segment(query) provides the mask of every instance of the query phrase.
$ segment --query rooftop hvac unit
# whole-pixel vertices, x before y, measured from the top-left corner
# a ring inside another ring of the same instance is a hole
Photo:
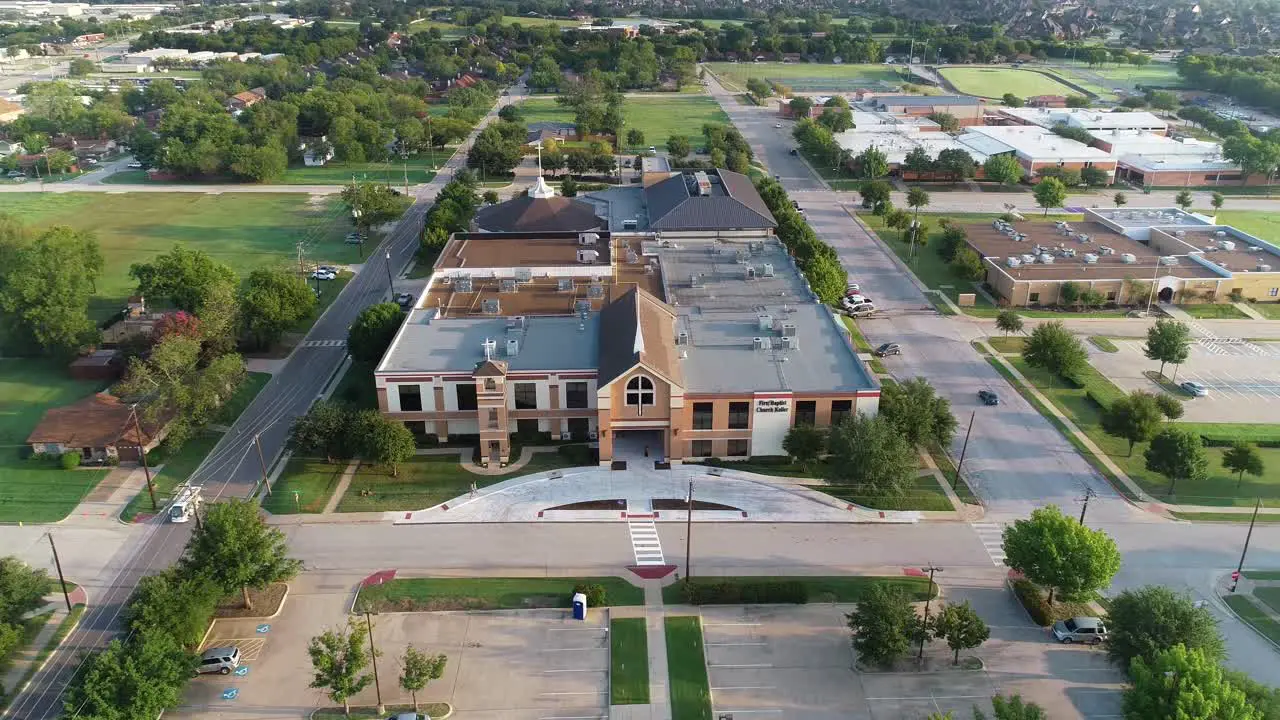
[[[1021,259],[1022,263],[1027,264],[1032,264],[1036,261],[1035,255],[1031,254],[1022,254]]]
[[[496,341],[490,338],[486,338],[482,344],[483,351],[487,360],[492,360],[495,352],[496,352]]]
[[[594,283],[588,287],[588,298],[595,299],[602,299],[604,296],[604,288],[602,284]]]
[[[757,316],[758,322],[758,327],[760,331],[771,331],[773,328],[773,319],[771,315],[766,314],[762,314]]]
[[[679,345],[687,345],[689,340],[689,334],[685,331],[681,331],[677,333],[676,342]]]
[[[1178,264],[1179,262],[1178,258],[1174,256],[1161,256],[1158,261],[1160,265],[1169,266],[1173,266]]]
[[[692,273],[691,276],[691,287],[696,288],[700,288],[704,286],[703,279],[701,273]]]
[[[1222,250],[1229,251],[1233,251],[1235,248],[1235,242],[1228,240],[1219,240],[1217,244]]]
[[[639,262],[639,255],[632,249],[627,249],[627,263],[632,264]]]
[[[1007,267],[1014,268],[1021,266],[1022,262],[1017,256],[1011,256],[1005,259],[1005,263]]]
[[[783,336],[781,339],[783,348],[792,350],[799,350],[799,337],[792,335],[789,336]]]
[[[794,337],[797,333],[797,327],[795,323],[782,323],[780,329],[781,335],[784,337]]]
[[[1096,264],[1099,258],[1096,254],[1090,253],[1085,253],[1083,256],[1083,262],[1086,264]]]
[[[638,227],[638,221],[634,219],[624,220],[622,224],[623,230],[630,230],[635,231]]]
[[[1107,256],[1115,254],[1115,249],[1109,246],[1100,246],[1098,249],[1100,255]]]
[[[453,285],[456,292],[468,293],[473,291],[473,287],[472,278],[469,276],[459,276],[454,278]]]
[[[1268,264],[1259,264],[1255,267],[1257,272],[1269,272],[1272,270],[1272,266]]]
[[[506,328],[509,332],[524,329],[525,317],[523,316],[513,316],[506,319]]]
[[[482,301],[482,313],[490,315],[499,315],[501,308],[499,299],[486,299]]]
[[[756,278],[757,274],[755,267],[749,265],[743,268],[744,274],[744,278],[747,280],[753,280]]]
[[[573,290],[574,286],[572,278],[557,278],[557,290],[561,292],[568,292]]]
[[[528,283],[532,282],[532,270],[528,268],[517,268],[514,272],[514,276],[517,282],[522,283]]]
[[[576,256],[577,262],[581,264],[594,264],[599,257],[599,252],[593,249],[585,248],[581,248],[577,251]]]
[[[500,280],[500,293],[515,293],[518,289],[518,282],[513,278],[505,278]]]
[[[583,314],[589,312],[591,309],[591,302],[588,300],[576,300],[574,304],[574,312],[578,314]]]
[[[761,274],[763,277],[770,278],[774,277],[774,268],[773,264],[769,263],[765,263],[762,268]]]
[[[694,173],[694,178],[699,196],[709,196],[711,193],[711,183],[708,174],[704,171],[699,171]]]
[[[1260,251],[1261,248],[1257,246],[1249,246],[1248,248],[1249,252],[1256,252]]]
[[[1136,255],[1128,253],[1120,254],[1120,261],[1125,264],[1134,264],[1137,260]]]
[[[1037,258],[1038,262],[1042,264],[1053,264],[1054,260],[1053,255],[1046,253],[1042,253]]]
[[[506,346],[505,348],[507,357],[514,357],[518,355],[520,346],[520,340],[516,338],[508,338],[506,341]]]
[[[592,232],[586,232],[584,233],[580,233],[578,237],[578,244],[582,246],[588,246],[595,245],[600,240],[600,236],[596,233]]]
[[[768,350],[772,349],[772,339],[767,337],[753,337],[753,346],[755,350]]]
[[[748,261],[749,255],[747,251],[743,249],[738,249],[735,253],[735,257],[736,261],[740,264],[744,264]]]
[[[1226,232],[1220,230],[1215,232],[1215,237],[1221,239],[1226,237]]]

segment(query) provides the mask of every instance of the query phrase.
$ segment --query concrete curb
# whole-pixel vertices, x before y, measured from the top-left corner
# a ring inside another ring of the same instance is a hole
[[[445,720],[454,714],[455,709],[451,702],[424,702],[418,704],[445,704],[449,709],[445,714],[440,716],[432,716],[430,720]],[[323,708],[315,708],[307,716],[308,720],[314,720],[316,714],[323,710],[331,710],[340,711],[342,708],[332,707],[325,707]],[[376,705],[350,705],[351,708],[376,708]]]
[[[70,627],[65,635],[40,663],[36,665],[30,675],[15,687],[7,696],[10,700],[15,699],[23,693],[35,677],[40,674],[49,663],[58,653],[63,643],[79,625],[89,610],[86,591],[86,598],[85,609]],[[0,718],[8,717],[12,706],[11,702],[0,711]],[[43,649],[37,650],[37,654]]]

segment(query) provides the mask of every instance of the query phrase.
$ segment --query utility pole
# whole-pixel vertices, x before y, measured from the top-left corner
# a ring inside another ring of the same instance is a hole
[[[69,594],[61,566],[59,556],[50,531],[47,535],[51,548],[59,580],[68,612],[72,612],[72,605],[69,599]]]
[[[1092,488],[1087,486],[1083,499],[1083,504],[1079,520],[1079,525],[1084,525],[1085,517],[1090,499],[1098,496]]]
[[[952,482],[952,490],[954,492],[959,479],[966,453],[969,439],[976,417],[976,410],[971,412],[971,417],[962,448],[962,452],[956,468],[955,477]]]
[[[142,433],[137,416],[136,403],[132,407],[131,416],[134,426],[140,461],[143,467],[150,500],[153,512],[158,512],[158,506],[153,483],[146,457],[146,451]]]
[[[388,277],[389,290],[394,296],[394,287],[391,268],[391,257],[390,252],[388,249],[385,253],[386,263],[386,269]]]
[[[376,649],[374,645],[371,616],[370,612],[366,611],[365,613],[370,645],[370,656],[374,675],[377,700],[377,711],[379,715],[385,714],[385,708],[382,700],[376,660]]]
[[[691,474],[689,478],[686,530],[686,547],[685,580],[686,584],[691,580],[691,542],[693,490],[693,475]]]
[[[917,660],[922,660],[924,647],[927,637],[930,604],[934,589],[934,573],[943,571],[943,568],[937,567],[931,563],[928,567],[921,569],[929,573],[929,583],[927,591],[926,605],[924,609],[923,623]]]
[[[305,279],[305,264],[304,266],[305,249],[304,242],[300,240],[296,244],[297,255],[300,275]]]
[[[266,488],[268,496],[271,495],[271,491],[270,484],[268,480],[268,472],[263,453],[260,441],[260,434],[255,434],[254,439],[255,446],[256,446],[262,473],[262,480],[263,484]]]
[[[1232,584],[1230,588],[1230,592],[1234,593],[1237,587],[1251,538],[1260,506],[1260,497],[1255,502],[1255,507],[1251,517],[1251,520],[1236,572],[1233,576]]]

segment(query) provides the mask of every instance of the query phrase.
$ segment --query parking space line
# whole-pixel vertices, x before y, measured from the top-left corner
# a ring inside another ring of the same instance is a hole
[[[540,693],[540,696],[565,696],[588,695],[598,695],[605,694],[610,691],[604,690],[600,690],[598,691],[564,692],[546,692]]]
[[[607,672],[607,668],[587,668],[585,669],[570,669],[548,670],[544,670],[542,674],[582,673],[602,673]]]
[[[744,642],[742,643],[705,643],[705,647],[728,647],[751,646],[765,646],[766,642]]]
[[[752,668],[772,668],[773,664],[712,664],[708,663],[708,668],[740,669]]]
[[[538,651],[541,652],[580,652],[586,650],[593,650],[602,651],[608,649],[603,647],[591,647],[585,648],[570,647],[566,648],[545,648]]]
[[[725,687],[712,687],[711,690],[716,691],[752,690],[771,690],[776,689],[776,686],[729,686]]]
[[[707,623],[703,622],[703,627],[717,627],[724,626],[728,627],[735,626],[749,626],[753,627],[760,626],[762,623]]]

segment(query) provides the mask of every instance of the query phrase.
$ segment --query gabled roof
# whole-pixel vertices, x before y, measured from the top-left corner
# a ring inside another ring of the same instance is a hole
[[[777,227],[775,220],[748,177],[724,169],[717,171],[719,183],[713,182],[711,195],[698,195],[691,173],[679,173],[645,188],[651,228],[655,230],[700,230]]]
[[[139,445],[131,420],[132,407],[107,393],[98,393],[69,405],[48,410],[27,439],[27,443],[58,443],[73,447],[105,447],[123,442],[128,445]],[[146,445],[157,432],[156,424],[146,422],[145,414],[140,414],[139,418],[144,436],[141,444]]]
[[[665,304],[640,288],[632,288],[601,310],[598,364],[598,386],[603,387],[640,364],[672,384],[683,386],[684,379],[674,342],[675,313]]]
[[[505,376],[507,373],[507,364],[505,361],[485,360],[477,364],[474,375],[478,377],[494,377]]]
[[[535,198],[531,196],[521,196],[506,202],[482,208],[476,212],[475,221],[479,228],[492,232],[539,232],[596,230],[604,228],[604,222],[596,216],[594,207],[587,203],[559,196],[546,198]]]

